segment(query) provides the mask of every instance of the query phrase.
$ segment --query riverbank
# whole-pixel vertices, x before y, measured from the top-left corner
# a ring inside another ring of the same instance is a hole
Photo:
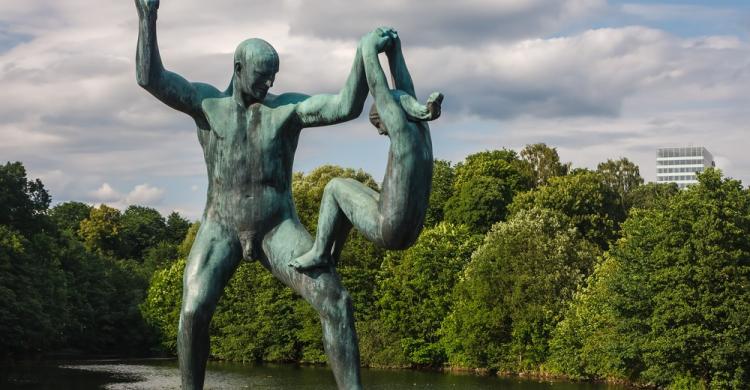
[[[0,380],[0,388],[11,390],[30,390],[53,389],[57,390],[120,389],[180,389],[179,372],[176,359],[158,359],[65,361],[49,362],[29,362],[17,365],[11,371],[5,370]],[[404,370],[365,368],[362,372],[363,383],[366,388],[377,389],[402,390],[418,388],[428,388],[436,390],[487,390],[501,388],[509,390],[625,390],[627,387],[603,384],[536,380],[525,378],[504,378],[492,375],[476,375],[466,371]],[[242,364],[223,361],[210,361],[207,370],[206,389],[245,388],[265,388],[278,390],[301,389],[336,390],[336,385],[330,370],[324,366],[306,366],[282,364]]]

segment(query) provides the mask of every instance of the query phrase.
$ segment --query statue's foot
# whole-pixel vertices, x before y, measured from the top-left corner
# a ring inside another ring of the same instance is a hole
[[[434,120],[440,117],[441,113],[441,108],[442,102],[444,98],[443,94],[438,92],[433,92],[429,97],[426,104],[429,115],[429,120]]]
[[[399,96],[399,102],[402,108],[406,113],[410,120],[415,121],[431,121],[437,119],[441,113],[441,106],[443,99],[443,95],[438,92],[434,92],[429,97],[425,105],[423,105],[417,101],[414,97],[404,93]]]
[[[289,265],[298,271],[305,271],[317,268],[326,266],[330,264],[330,255],[318,256],[314,248],[309,251],[291,261]]]

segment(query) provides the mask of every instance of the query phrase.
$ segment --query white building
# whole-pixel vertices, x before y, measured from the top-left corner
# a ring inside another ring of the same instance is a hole
[[[715,167],[715,163],[712,155],[705,147],[676,147],[672,148],[659,148],[657,152],[657,183],[677,183],[680,188],[697,183],[696,173],[701,172],[706,168]]]

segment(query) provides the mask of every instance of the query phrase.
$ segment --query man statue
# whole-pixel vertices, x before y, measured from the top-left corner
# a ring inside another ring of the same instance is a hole
[[[156,23],[159,0],[135,0],[140,22],[136,61],[137,83],[165,104],[194,118],[207,167],[209,184],[206,204],[201,226],[189,255],[183,281],[183,294],[178,333],[178,353],[183,389],[199,389],[203,387],[206,363],[209,353],[209,322],[224,288],[242,259],[257,259],[280,280],[299,294],[320,313],[323,328],[324,346],[339,389],[361,389],[359,353],[351,300],[332,264],[301,273],[288,265],[291,261],[309,250],[313,244],[313,239],[299,221],[291,195],[292,164],[301,129],[338,123],[359,117],[368,92],[361,55],[357,55],[345,85],[338,94],[309,96],[295,93],[276,95],[268,94],[279,68],[279,58],[273,47],[263,40],[253,39],[243,41],[235,51],[231,84],[224,92],[206,84],[190,82],[163,67],[157,45]],[[386,36],[388,31],[378,29],[379,34]]]

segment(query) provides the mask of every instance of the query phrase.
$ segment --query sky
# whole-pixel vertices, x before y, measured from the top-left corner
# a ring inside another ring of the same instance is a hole
[[[750,183],[750,1],[480,0],[387,0],[354,2],[342,0],[211,0],[161,0],[158,23],[159,46],[166,67],[191,81],[208,82],[223,90],[231,80],[233,50],[244,38],[259,37],[271,43],[280,54],[280,71],[270,92],[337,93],[347,79],[359,37],[381,25],[397,29],[420,100],[434,91],[444,92],[443,117],[431,123],[434,157],[459,162],[469,154],[499,148],[519,149],[540,141],[558,149],[561,159],[578,167],[596,168],[597,163],[622,156],[634,161],[647,181],[655,180],[655,156],[657,147],[706,146],[725,175]],[[122,208],[134,203],[199,219],[205,203],[206,171],[193,120],[167,107],[136,85],[134,65],[138,22],[133,1],[29,0],[0,2],[0,161],[22,161],[32,178],[41,178],[56,203],[73,200]],[[388,141],[363,117],[331,127],[303,129],[293,170],[307,172],[324,163],[362,169],[381,179],[387,162]]]

